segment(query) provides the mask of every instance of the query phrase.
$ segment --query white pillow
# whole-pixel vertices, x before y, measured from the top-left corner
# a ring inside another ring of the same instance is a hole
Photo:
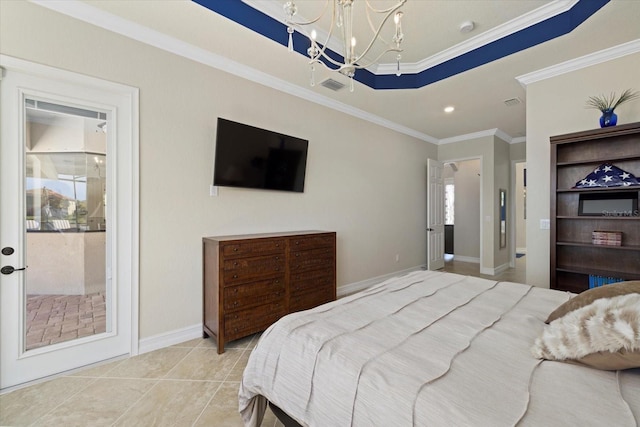
[[[535,342],[531,350],[534,356],[541,359],[578,362],[601,369],[614,370],[640,367],[640,294],[634,293],[615,297],[597,299],[590,304],[570,312],[546,325],[542,334]]]

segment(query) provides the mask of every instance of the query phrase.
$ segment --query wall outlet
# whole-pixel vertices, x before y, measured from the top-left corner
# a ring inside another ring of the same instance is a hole
[[[546,230],[550,229],[550,219],[540,219],[540,229]]]
[[[218,196],[218,187],[213,185],[210,185],[210,190],[209,192],[210,196]]]

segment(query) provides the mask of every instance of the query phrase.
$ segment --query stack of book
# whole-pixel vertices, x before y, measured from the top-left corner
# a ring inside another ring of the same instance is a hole
[[[622,232],[614,231],[592,231],[592,244],[597,245],[617,246],[621,246],[622,238]]]
[[[614,277],[610,277],[594,275],[589,275],[589,288],[593,288],[598,287],[605,285],[624,281],[624,279]]]

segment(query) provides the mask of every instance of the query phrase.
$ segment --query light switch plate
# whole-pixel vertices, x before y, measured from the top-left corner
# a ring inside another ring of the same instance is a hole
[[[218,196],[218,187],[213,185],[210,185],[210,196]]]
[[[540,219],[540,229],[550,229],[550,219]]]

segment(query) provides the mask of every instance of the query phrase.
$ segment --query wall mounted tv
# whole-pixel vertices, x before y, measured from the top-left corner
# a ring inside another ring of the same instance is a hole
[[[220,186],[302,192],[304,188],[308,141],[306,140],[263,129],[221,118],[218,118],[217,125],[213,186]]]

